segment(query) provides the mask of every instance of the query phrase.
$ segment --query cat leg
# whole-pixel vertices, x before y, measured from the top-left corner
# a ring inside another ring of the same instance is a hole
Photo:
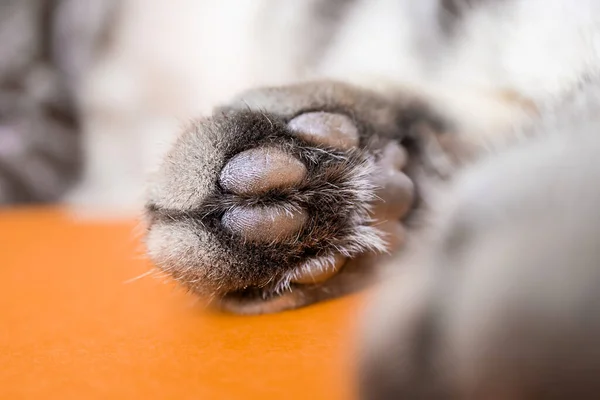
[[[581,130],[571,124],[568,134],[547,134],[528,139],[511,149],[492,156],[456,177],[456,186],[443,198],[445,205],[435,217],[429,241],[419,241],[425,251],[402,261],[402,274],[388,281],[365,314],[365,332],[360,352],[360,399],[582,399],[595,398],[600,388],[599,316],[600,306],[600,229],[598,222],[600,164],[597,157],[600,141],[588,119]]]
[[[250,91],[215,112],[211,118],[195,121],[183,132],[168,154],[150,186],[146,208],[148,224],[147,244],[149,256],[157,266],[197,294],[210,298],[223,308],[240,313],[264,313],[299,307],[356,290],[368,283],[375,269],[373,255],[392,252],[403,246],[405,231],[402,220],[412,208],[415,196],[413,183],[403,171],[407,164],[407,153],[402,144],[413,125],[434,121],[419,102],[407,99],[390,99],[340,83],[324,81]]]

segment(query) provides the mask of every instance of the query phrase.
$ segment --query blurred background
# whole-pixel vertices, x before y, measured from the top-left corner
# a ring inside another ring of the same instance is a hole
[[[283,83],[303,77],[310,68],[306,56],[309,45],[320,32],[311,28],[315,8],[329,2],[314,0],[304,2],[257,0],[226,0],[217,2],[203,0],[0,0],[0,208],[28,204],[66,203],[70,205],[110,209],[138,209],[142,203],[145,182],[182,126],[191,119],[209,113],[212,107],[248,87]],[[324,9],[316,15],[327,18],[331,11]]]

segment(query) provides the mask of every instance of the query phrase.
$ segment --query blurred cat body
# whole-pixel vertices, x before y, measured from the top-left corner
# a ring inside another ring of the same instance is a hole
[[[384,0],[366,1],[334,0],[288,1],[233,1],[209,2],[185,0],[148,2],[128,0],[122,3],[111,29],[110,38],[82,81],[79,94],[83,107],[84,141],[86,167],[82,183],[68,199],[77,203],[120,207],[136,205],[142,194],[144,178],[173,140],[178,127],[193,117],[204,114],[242,90],[263,85],[279,85],[324,77],[360,85],[386,93],[409,92],[426,99],[459,125],[461,132],[473,134],[471,140],[487,142],[529,120],[533,109],[557,102],[600,65],[595,45],[599,31],[594,15],[600,6],[592,0],[581,0],[575,7],[567,0],[492,1]]]

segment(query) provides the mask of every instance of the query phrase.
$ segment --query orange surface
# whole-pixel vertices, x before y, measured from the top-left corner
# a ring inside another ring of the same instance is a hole
[[[150,269],[141,256],[141,245],[132,233],[135,223],[104,224],[75,222],[61,212],[35,209],[0,213],[0,399],[267,399],[346,399],[352,397],[351,381],[352,357],[348,351],[359,301],[357,297],[341,299],[300,310],[273,315],[250,317],[210,314],[201,311],[192,297],[172,285],[150,277],[126,282]]]

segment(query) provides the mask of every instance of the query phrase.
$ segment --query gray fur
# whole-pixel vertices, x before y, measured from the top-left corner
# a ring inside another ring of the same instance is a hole
[[[74,14],[73,9],[79,2],[67,0],[5,0],[0,5],[0,206],[17,203],[57,201],[76,181],[82,169],[82,158],[79,109],[76,97],[76,90],[79,77],[92,60],[98,36],[104,31],[106,11],[111,9],[111,2],[87,2]]]

